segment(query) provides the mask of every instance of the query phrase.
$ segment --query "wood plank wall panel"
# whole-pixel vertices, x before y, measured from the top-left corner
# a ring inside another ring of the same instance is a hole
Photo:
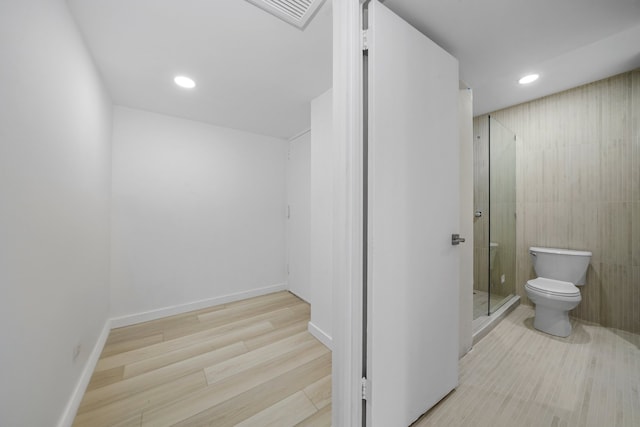
[[[525,304],[530,304],[524,291],[524,283],[535,276],[528,253],[529,246],[545,246],[590,250],[593,254],[587,277],[587,285],[581,289],[583,301],[572,313],[575,317],[636,333],[640,331],[640,70],[636,70],[490,114],[518,135],[517,158],[517,217],[516,292]],[[475,121],[486,120],[486,116],[480,116]]]

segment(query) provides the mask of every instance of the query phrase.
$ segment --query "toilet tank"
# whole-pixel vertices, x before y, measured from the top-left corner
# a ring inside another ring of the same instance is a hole
[[[535,272],[540,277],[570,282],[577,286],[581,286],[585,284],[587,270],[592,254],[591,252],[552,248],[534,247],[530,247],[529,251]]]

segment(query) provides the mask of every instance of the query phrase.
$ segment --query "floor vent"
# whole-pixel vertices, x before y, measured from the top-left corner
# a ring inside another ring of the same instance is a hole
[[[300,29],[304,29],[319,8],[325,0],[246,0],[251,3],[290,24]]]

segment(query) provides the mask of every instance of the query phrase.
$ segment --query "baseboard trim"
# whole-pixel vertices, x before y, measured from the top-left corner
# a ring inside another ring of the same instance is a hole
[[[306,299],[302,297],[298,294],[290,289],[288,289],[289,292],[306,303],[309,304],[311,303]]]
[[[249,298],[268,294],[288,289],[285,283],[275,285],[250,290],[213,298],[182,304],[157,309],[135,314],[122,316],[111,319],[111,329],[132,325],[170,316],[210,307]]]
[[[68,403],[58,423],[58,427],[71,427],[94,370],[101,354],[111,329],[111,320],[107,319],[99,336],[85,364],[84,368]]]
[[[317,339],[328,348],[332,351],[332,337],[327,334],[322,330],[310,321],[308,323],[308,331]]]

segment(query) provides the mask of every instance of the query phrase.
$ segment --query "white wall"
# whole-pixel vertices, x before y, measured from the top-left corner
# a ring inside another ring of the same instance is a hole
[[[459,91],[459,105],[460,165],[460,225],[459,232],[467,241],[460,246],[460,283],[459,302],[460,306],[459,317],[459,357],[461,357],[471,349],[472,343],[473,298],[473,250],[474,246],[473,221],[473,193],[474,189],[473,182],[474,177],[473,170],[473,142],[472,90],[464,88]]]
[[[254,291],[273,286],[285,288],[285,194],[286,182],[285,175],[287,142],[283,140],[117,106],[114,115],[112,229],[112,315],[116,317],[186,305],[191,308],[199,301],[209,305],[231,295],[250,296]],[[171,311],[163,310],[157,315],[165,315]]]
[[[85,367],[88,357],[102,332],[108,314],[109,260],[109,199],[111,102],[64,2],[60,0],[2,0],[0,6],[0,189],[0,426],[50,427],[58,423]],[[74,363],[73,351],[80,344],[80,353]]]
[[[332,335],[332,290],[333,218],[333,176],[334,158],[332,104],[332,91],[329,90],[312,101],[311,106],[311,314],[310,331],[324,343],[329,345]]]
[[[289,212],[287,224],[288,287],[291,292],[308,302],[311,302],[310,261],[310,203],[311,175],[310,166],[311,132],[306,132],[289,142],[288,147],[287,174],[287,197],[289,208]]]

